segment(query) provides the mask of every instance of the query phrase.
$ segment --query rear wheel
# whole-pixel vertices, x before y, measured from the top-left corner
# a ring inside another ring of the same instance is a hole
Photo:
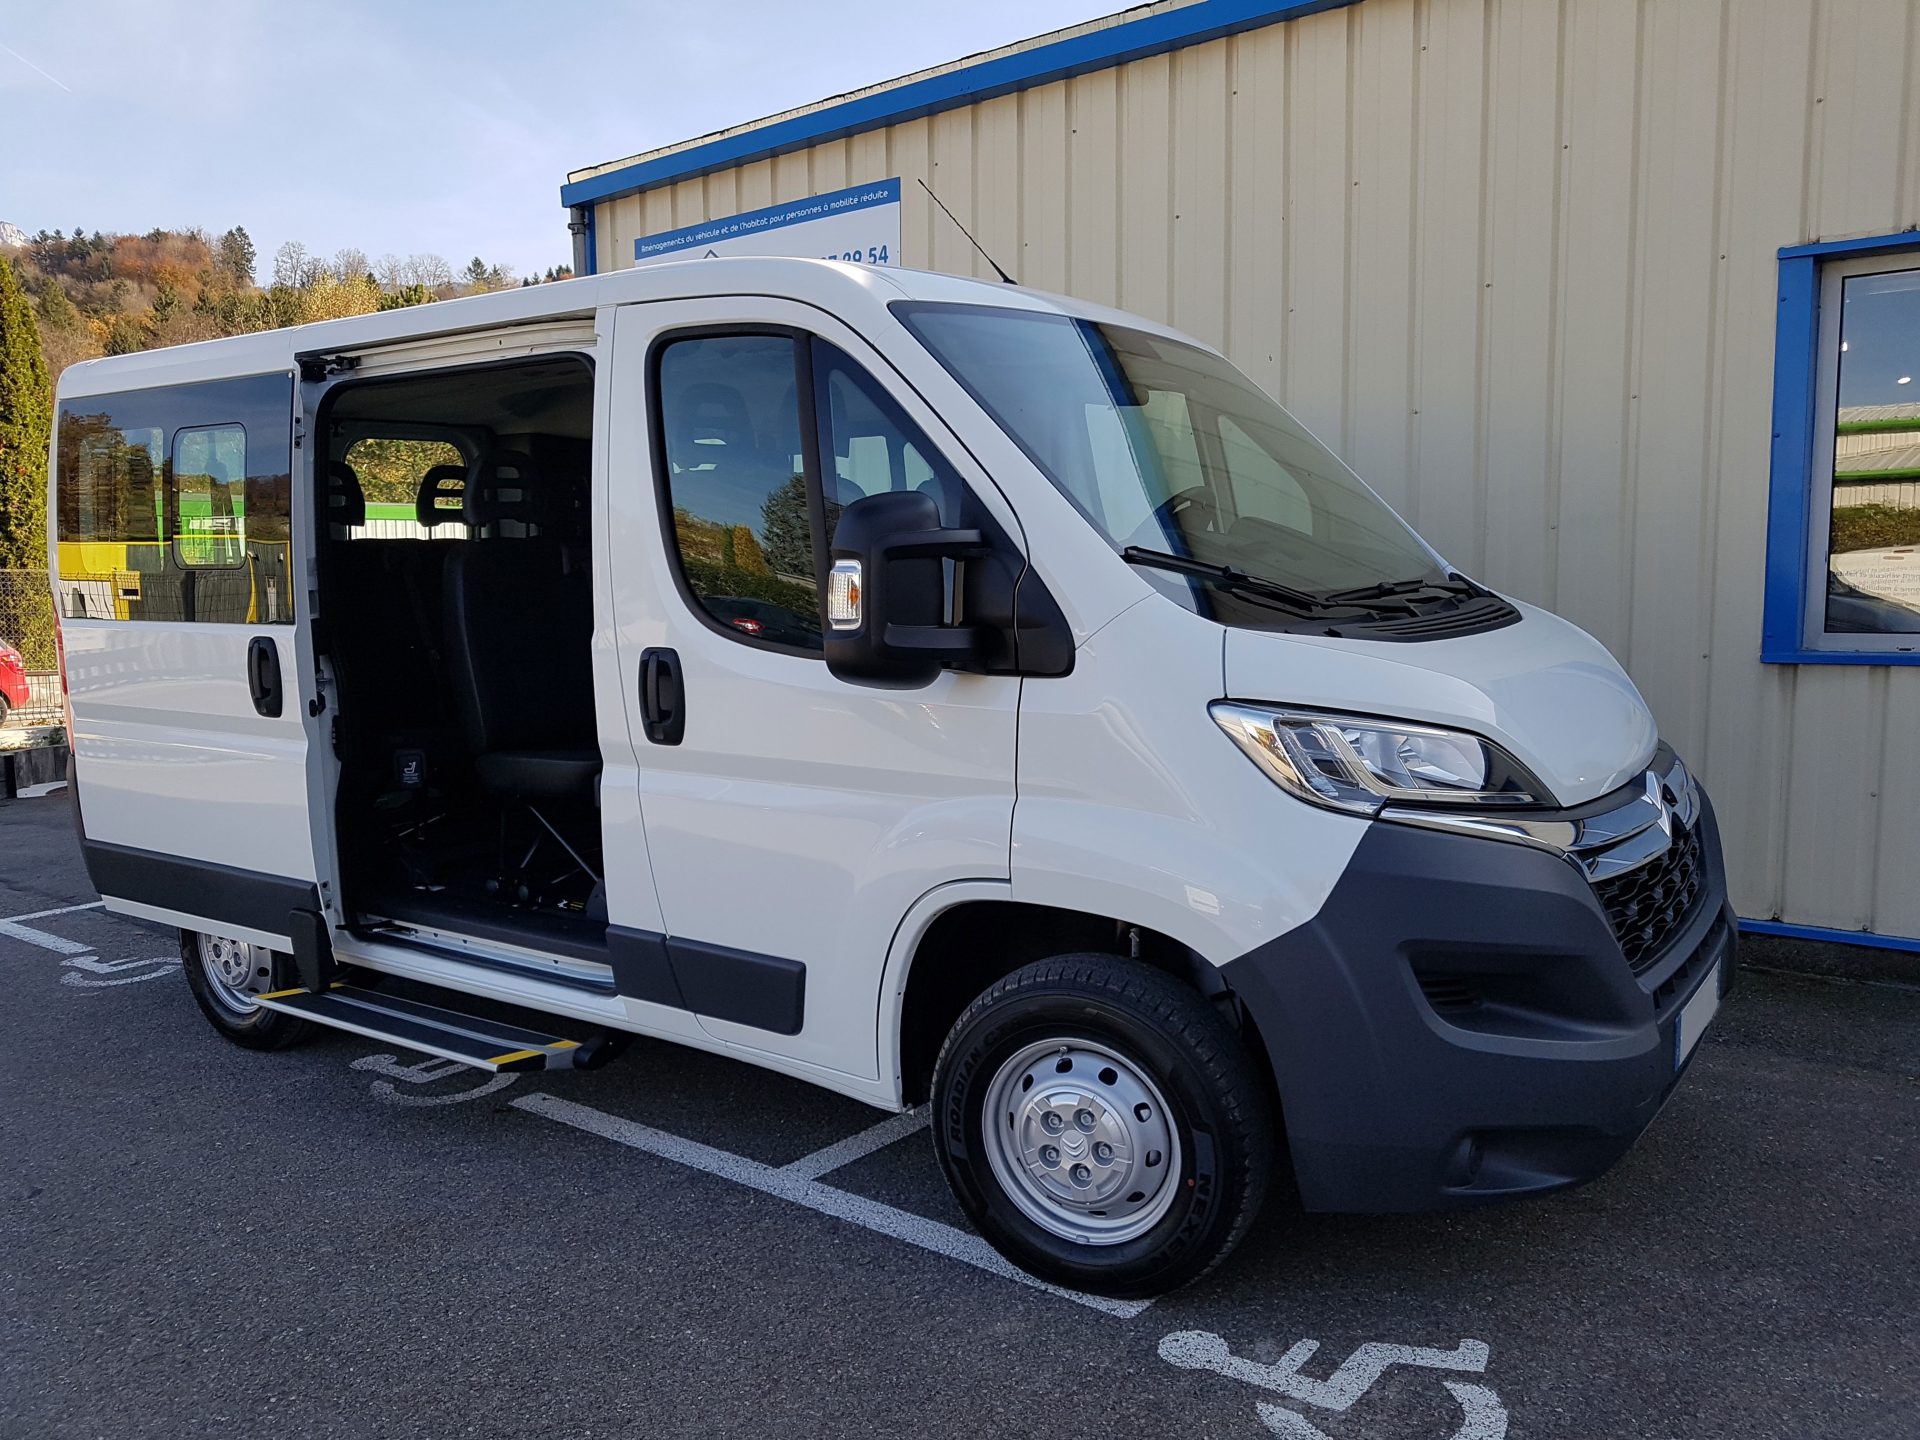
[[[1111,1295],[1148,1297],[1185,1284],[1219,1262],[1249,1228],[1264,1197],[1272,1161],[1273,1127],[1265,1088],[1235,1029],[1194,990],[1139,962],[1096,953],[1058,957],[1027,966],[990,987],[961,1014],[942,1049],[934,1082],[934,1136],[939,1160],[964,1210],[996,1248],[1030,1272],[1060,1284]]]
[[[190,988],[202,1012],[219,1031],[243,1047],[274,1051],[296,1043],[311,1033],[312,1028],[306,1021],[260,1006],[255,996],[295,985],[291,956],[240,940],[185,930],[181,931],[182,964]]]

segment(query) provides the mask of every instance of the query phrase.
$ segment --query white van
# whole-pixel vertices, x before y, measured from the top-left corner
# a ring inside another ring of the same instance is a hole
[[[1712,810],[1617,663],[1588,635],[1450,568],[1330,452],[1217,353],[1150,321],[1004,285],[800,259],[721,259],[669,265],[78,365],[63,374],[54,455],[55,562],[86,863],[110,910],[180,928],[192,991],[212,1024],[240,1045],[275,1050],[318,1023],[496,1070],[599,1064],[637,1033],[724,1053],[893,1109],[931,1101],[938,1157],[968,1215],[1012,1260],[1058,1283],[1126,1296],[1162,1292],[1218,1262],[1287,1175],[1309,1210],[1406,1211],[1547,1191],[1595,1177],[1627,1149],[1668,1095],[1733,973],[1735,937]],[[375,985],[392,975],[438,988],[434,1006]],[[517,1006],[517,1024],[465,1013],[466,996]]]

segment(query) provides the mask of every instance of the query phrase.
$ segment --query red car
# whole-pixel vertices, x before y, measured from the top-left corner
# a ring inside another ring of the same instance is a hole
[[[29,699],[29,690],[24,662],[19,650],[0,640],[0,725],[5,723],[11,710],[25,706]]]

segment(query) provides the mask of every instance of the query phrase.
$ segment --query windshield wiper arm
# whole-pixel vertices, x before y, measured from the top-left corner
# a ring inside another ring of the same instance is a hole
[[[1121,550],[1121,559],[1131,564],[1189,575],[1211,581],[1232,592],[1240,592],[1278,601],[1302,611],[1323,612],[1331,608],[1343,608],[1308,592],[1281,582],[1250,574],[1235,567],[1207,562],[1151,548],[1130,545]]]
[[[1345,604],[1412,595],[1422,592],[1434,592],[1475,597],[1490,593],[1466,576],[1454,573],[1441,580],[1418,579],[1380,582],[1374,585],[1327,593],[1321,598],[1330,603]]]

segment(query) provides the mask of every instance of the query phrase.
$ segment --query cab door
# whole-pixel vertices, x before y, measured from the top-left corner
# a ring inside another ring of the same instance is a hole
[[[304,561],[294,542],[293,375],[289,372],[62,397],[56,443],[54,580],[64,653],[85,861],[111,910],[290,950],[293,911],[318,908],[308,797],[309,676],[296,626]]]
[[[919,897],[948,881],[1008,878],[1019,679],[947,671],[919,690],[880,690],[835,679],[821,657],[822,558],[838,507],[878,488],[928,489],[947,510],[984,485],[915,394],[852,332],[808,306],[764,299],[691,301],[628,307],[617,315],[610,498],[619,659],[640,774],[644,820],[673,972],[685,1005],[712,1036],[768,1056],[867,1079],[877,1076],[876,1011],[883,962],[897,925]]]

